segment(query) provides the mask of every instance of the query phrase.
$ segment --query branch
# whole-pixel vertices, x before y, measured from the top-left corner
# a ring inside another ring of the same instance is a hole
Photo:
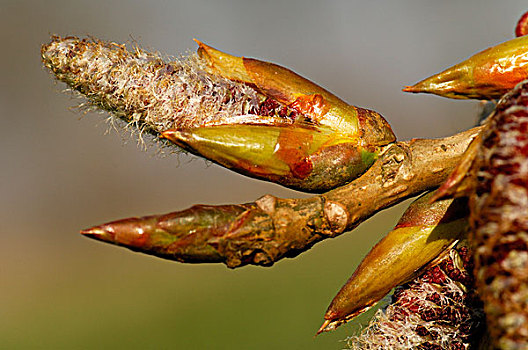
[[[124,246],[134,250],[181,262],[196,263],[221,262],[232,268],[250,264],[268,266],[285,257],[293,257],[306,250],[321,240],[339,235],[355,227],[378,211],[424,191],[439,186],[458,163],[471,140],[480,132],[481,128],[474,128],[452,136],[441,139],[419,139],[391,144],[366,173],[346,186],[308,199],[283,199],[268,195],[248,204],[211,206],[200,205],[181,211],[168,214],[120,220],[81,231],[92,238]]]

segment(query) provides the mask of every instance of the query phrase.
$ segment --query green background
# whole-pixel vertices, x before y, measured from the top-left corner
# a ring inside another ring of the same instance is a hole
[[[479,102],[447,100],[432,96],[405,95],[400,88],[441,70],[482,49],[512,37],[515,22],[527,8],[524,1],[252,1],[99,1],[0,1],[0,150],[0,349],[340,349],[358,323],[341,327],[338,331],[313,338],[329,302],[373,244],[394,225],[404,205],[379,214],[353,232],[322,243],[296,258],[279,262],[272,268],[247,267],[234,271],[219,265],[182,265],[82,238],[78,230],[115,219],[180,210],[199,203],[236,203],[252,201],[267,193],[283,197],[300,197],[304,194],[247,178],[185,155],[158,154],[156,146],[138,147],[134,138],[111,131],[104,115],[74,111],[80,100],[61,93],[65,86],[55,83],[42,67],[39,58],[40,45],[48,41],[51,34],[92,36],[117,42],[138,41],[143,47],[174,55],[195,49],[194,37],[233,54],[256,57],[285,65],[326,87],[352,104],[377,110],[388,119],[400,139],[445,136],[472,126],[479,109]]]

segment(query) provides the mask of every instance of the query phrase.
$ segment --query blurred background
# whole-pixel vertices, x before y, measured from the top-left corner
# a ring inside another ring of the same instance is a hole
[[[304,194],[247,178],[190,156],[158,155],[154,145],[145,150],[137,146],[136,139],[110,131],[104,116],[96,113],[81,114],[73,108],[81,101],[63,92],[65,85],[56,83],[40,63],[40,47],[52,34],[86,36],[119,42],[136,41],[145,48],[176,55],[196,48],[194,37],[230,53],[272,61],[288,67],[329,89],[350,103],[377,110],[387,118],[400,139],[446,136],[471,127],[479,110],[479,102],[450,100],[424,95],[402,94],[401,88],[437,72],[489,46],[512,38],[516,21],[527,8],[525,1],[337,1],[287,0],[259,1],[238,0],[148,1],[49,1],[0,0],[0,119],[0,349],[339,349],[365,318],[355,321],[332,333],[313,338],[330,301],[366,253],[395,223],[406,205],[400,205],[375,216],[354,231],[322,243],[294,259],[283,260],[270,268],[246,267],[232,271],[221,265],[187,265],[163,260],[90,240],[79,235],[78,230],[120,218],[181,210],[197,203],[239,203],[252,201],[267,193],[283,197],[300,197]]]

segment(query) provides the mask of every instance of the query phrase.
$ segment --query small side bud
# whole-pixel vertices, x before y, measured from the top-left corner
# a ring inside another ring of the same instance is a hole
[[[473,139],[461,160],[453,171],[446,180],[434,193],[429,201],[433,202],[439,199],[446,198],[469,197],[473,191],[476,184],[474,177],[476,170],[476,165],[475,160],[482,142],[482,134],[485,129]]]

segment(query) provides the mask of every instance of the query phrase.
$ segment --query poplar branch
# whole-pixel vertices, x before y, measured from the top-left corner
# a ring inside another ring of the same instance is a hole
[[[221,262],[232,268],[250,264],[268,266],[285,257],[293,257],[324,239],[337,236],[355,227],[378,211],[424,191],[439,186],[456,166],[472,139],[480,132],[481,128],[477,127],[443,139],[418,139],[393,143],[383,153],[370,169],[359,178],[347,185],[320,195],[305,199],[283,199],[267,195],[249,204],[212,206],[198,205],[182,211],[169,214],[119,220],[82,231],[86,236],[127,247],[131,249],[173,260],[190,263]]]
[[[479,126],[446,138],[438,139],[415,139],[408,141],[397,142],[389,146],[384,153],[363,176],[347,185],[323,194],[328,200],[337,202],[345,207],[348,215],[346,228],[350,230],[378,211],[391,206],[405,199],[416,195],[428,189],[434,188],[442,184],[459,162],[469,144],[481,131],[483,127]]]

